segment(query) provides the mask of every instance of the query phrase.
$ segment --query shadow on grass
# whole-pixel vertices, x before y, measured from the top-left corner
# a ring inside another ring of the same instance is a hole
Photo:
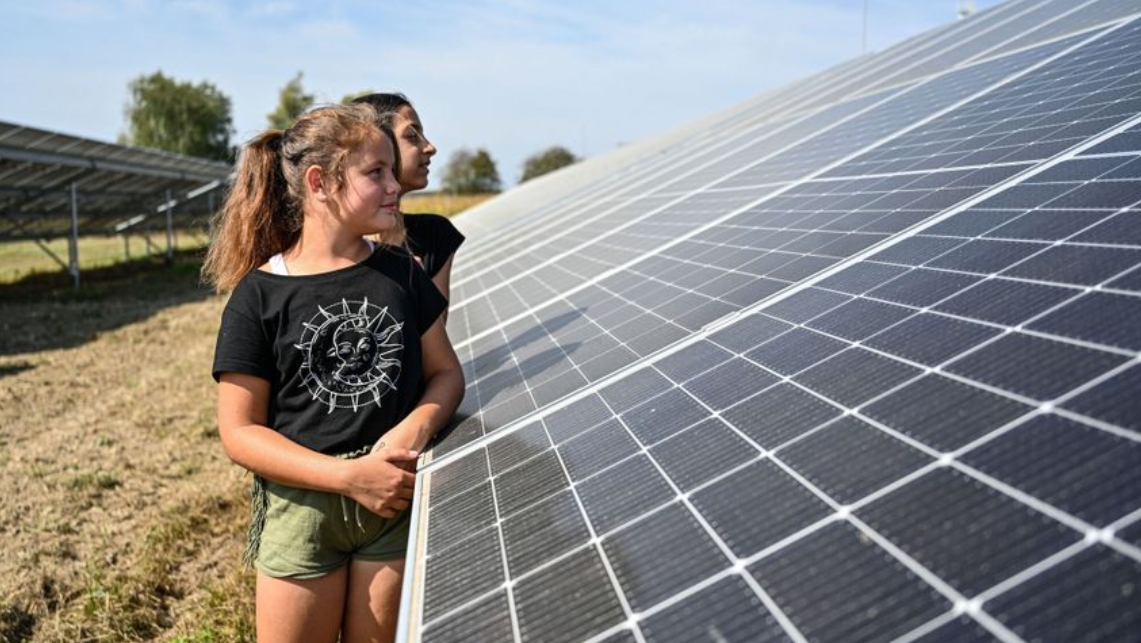
[[[0,285],[0,357],[17,354],[75,347],[93,339],[97,334],[119,328],[145,319],[168,307],[206,299],[212,294],[209,288],[201,284],[199,275],[204,249],[177,252],[172,262],[144,258],[83,272],[80,289],[75,289],[70,275],[63,271],[30,275],[14,283]],[[0,368],[0,378],[21,371],[19,363]]]

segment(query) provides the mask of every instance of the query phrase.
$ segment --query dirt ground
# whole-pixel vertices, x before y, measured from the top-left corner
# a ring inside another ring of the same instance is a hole
[[[214,386],[209,373],[217,324],[224,301],[198,285],[196,258],[184,254],[171,266],[149,263],[85,273],[83,289],[72,291],[66,279],[38,278],[0,287],[0,535],[0,642],[157,641],[192,643],[252,640],[252,575],[239,564],[247,512],[247,476],[224,457],[212,422]]]

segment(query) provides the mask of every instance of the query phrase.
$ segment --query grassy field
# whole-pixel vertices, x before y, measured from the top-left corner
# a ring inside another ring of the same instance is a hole
[[[148,247],[146,238],[140,235],[128,235],[125,245],[123,236],[86,236],[79,239],[79,256],[81,277],[88,270],[105,267],[146,256]],[[55,260],[33,241],[13,241],[0,243],[0,284],[15,282],[30,274],[60,272],[64,270]],[[204,247],[208,242],[205,230],[180,230],[175,233],[175,247],[179,250],[191,250]],[[64,238],[57,238],[46,243],[47,247],[65,262],[69,259],[68,240]],[[159,247],[150,246],[150,254],[160,256],[165,253],[166,240],[165,233],[150,236],[150,241]]]
[[[173,266],[144,261],[88,271],[83,289],[75,292],[61,275],[34,275],[0,287],[0,476],[5,493],[0,496],[0,531],[6,542],[0,558],[0,642],[135,641],[150,640],[198,643],[252,640],[252,575],[239,564],[247,513],[246,476],[221,453],[213,422],[213,384],[209,372],[217,322],[224,300],[199,287],[197,252],[179,253]]]
[[[431,193],[420,193],[410,194],[402,198],[401,202],[402,210],[410,214],[421,213],[432,213],[450,216],[457,214],[494,196],[493,194],[462,195],[454,195],[438,192]]]

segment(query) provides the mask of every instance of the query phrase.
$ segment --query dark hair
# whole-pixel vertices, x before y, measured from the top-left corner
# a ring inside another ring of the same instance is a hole
[[[395,163],[400,162],[392,128],[378,126],[375,110],[363,105],[334,105],[314,109],[304,114],[287,130],[267,130],[247,143],[239,158],[234,179],[222,209],[216,214],[212,223],[212,240],[203,268],[203,275],[219,290],[231,290],[244,275],[262,265],[272,256],[289,248],[299,239],[303,219],[302,206],[305,194],[304,173],[307,167],[315,165],[331,180],[333,189],[338,191],[344,188],[345,163],[349,156],[380,129],[393,144]],[[396,244],[403,242],[403,225],[394,230]],[[394,165],[394,175],[400,170]]]
[[[352,104],[367,104],[371,106],[377,111],[380,123],[391,127],[393,114],[403,107],[413,108],[412,102],[402,93],[370,93],[358,97],[352,100]]]

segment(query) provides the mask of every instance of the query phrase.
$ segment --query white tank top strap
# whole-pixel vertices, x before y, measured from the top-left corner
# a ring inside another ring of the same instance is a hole
[[[289,276],[289,272],[283,256],[280,252],[269,258],[268,264],[272,274],[284,276]],[[364,239],[370,251],[375,251],[377,244],[369,239]]]
[[[284,258],[280,252],[270,257],[269,262],[270,271],[275,275],[288,276],[289,274]]]

